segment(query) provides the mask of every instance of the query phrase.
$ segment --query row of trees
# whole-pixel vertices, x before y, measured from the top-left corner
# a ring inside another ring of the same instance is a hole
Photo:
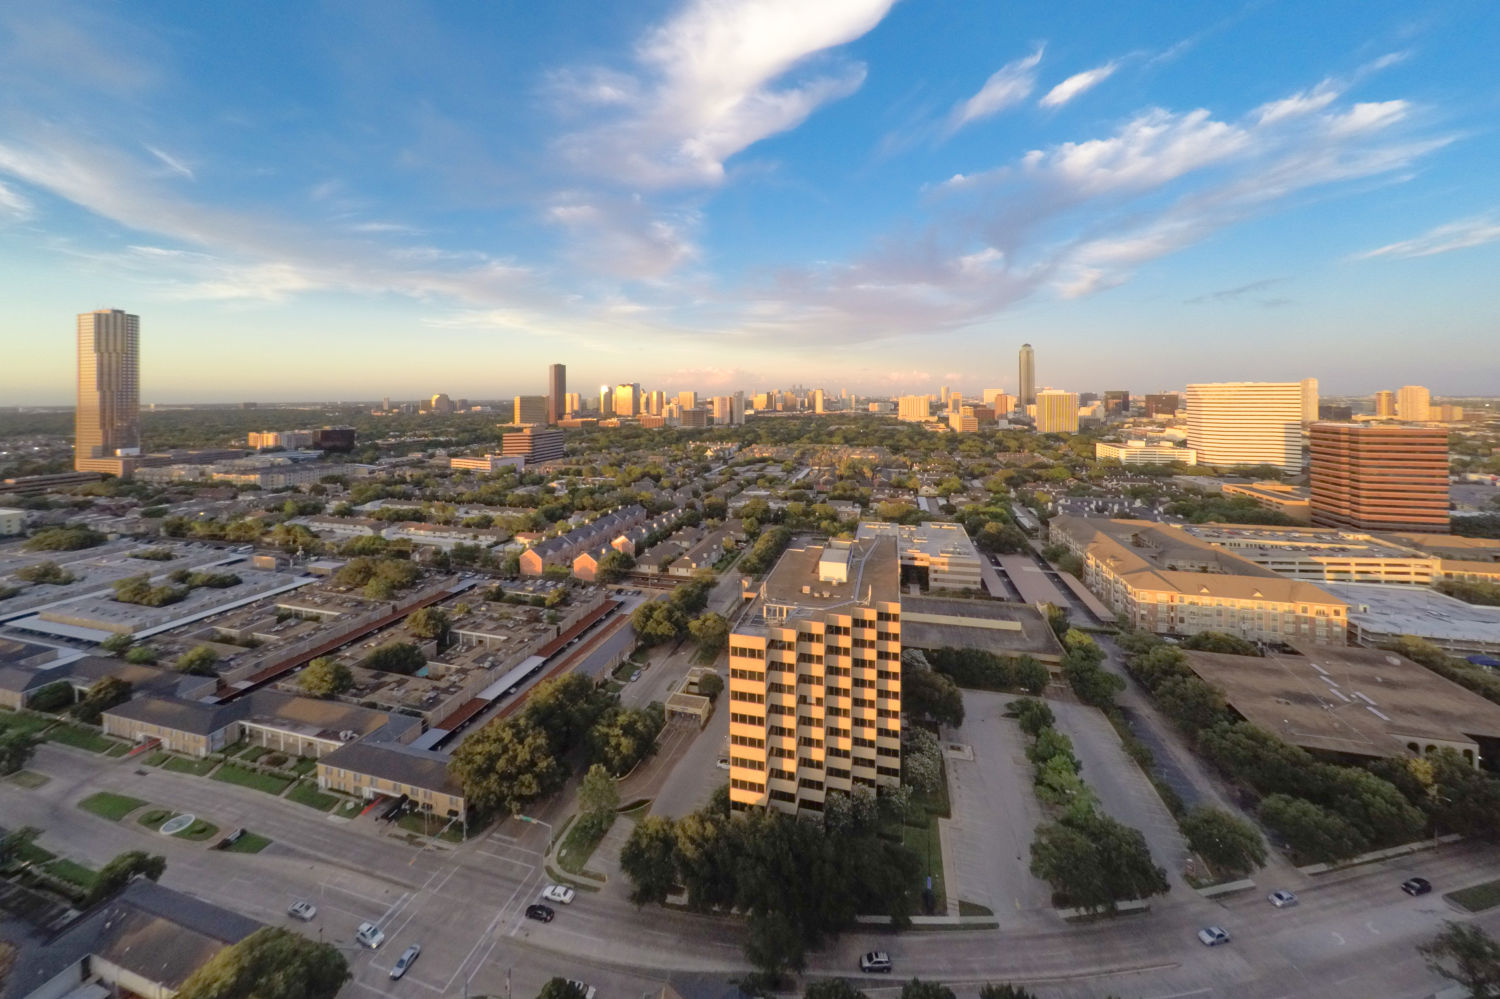
[[[624,708],[615,698],[583,675],[573,673],[536,685],[519,714],[490,724],[466,739],[455,752],[449,768],[474,807],[482,812],[521,813],[526,806],[561,789],[569,773],[569,756],[579,755],[586,764],[600,763],[611,774],[625,774],[652,752],[665,719],[662,705],[654,703],[643,709]]]
[[[1149,897],[1169,890],[1164,869],[1156,866],[1140,831],[1120,823],[1099,810],[1097,799],[1080,776],[1081,767],[1068,737],[1053,727],[1054,715],[1045,702],[1026,697],[1013,703],[1010,710],[1031,741],[1026,754],[1033,766],[1037,798],[1058,817],[1038,828],[1031,850],[1031,872],[1052,885],[1055,903],[1094,912],[1113,911],[1119,901]]]
[[[113,597],[116,601],[151,607],[157,607],[179,602],[187,597],[192,589],[202,587],[224,589],[237,585],[242,581],[240,576],[232,573],[192,572],[185,570],[177,570],[168,575],[169,582],[153,586],[149,574],[139,574],[116,581],[113,585]]]
[[[792,538],[792,533],[789,528],[778,525],[762,532],[748,552],[739,560],[738,569],[747,575],[757,575],[770,569]]]
[[[775,975],[805,968],[806,954],[853,925],[857,913],[889,914],[898,928],[908,926],[921,864],[912,851],[879,835],[883,825],[901,820],[894,807],[864,788],[849,796],[830,791],[823,827],[770,809],[731,813],[727,787],[721,787],[707,806],[677,821],[652,815],[638,824],[621,852],[621,866],[632,883],[631,898],[637,905],[660,904],[676,891],[685,891],[687,907],[696,912],[733,911],[746,915],[748,925],[747,956],[761,971]]]
[[[713,584],[711,577],[697,578],[678,586],[667,596],[659,597],[638,606],[632,613],[631,621],[639,642],[649,646],[676,640],[691,631],[701,641],[717,642],[718,649],[727,639],[728,627],[722,616],[715,613],[702,614],[702,622],[694,617],[704,611]],[[723,623],[722,634],[716,631],[718,623]]]
[[[28,539],[24,546],[27,551],[73,551],[97,546],[104,543],[107,538],[104,534],[81,525],[43,527]]]
[[[372,599],[383,600],[391,599],[395,594],[416,584],[421,576],[421,569],[409,560],[377,556],[356,557],[336,573],[335,581],[342,586],[361,588],[364,595]]]
[[[1119,642],[1131,652],[1127,666],[1150,692],[1162,711],[1218,769],[1259,798],[1259,819],[1306,862],[1336,862],[1373,849],[1409,842],[1422,834],[1429,818],[1414,800],[1431,806],[1427,795],[1414,787],[1409,795],[1386,777],[1396,777],[1404,783],[1411,770],[1402,762],[1380,771],[1328,763],[1231,714],[1221,693],[1192,672],[1182,651],[1144,633],[1124,633]]]
[[[925,652],[935,671],[949,677],[961,688],[1002,691],[1023,691],[1029,694],[1040,694],[1049,681],[1049,674],[1045,665],[1030,656],[1007,657],[977,649],[962,649],[944,648]]]

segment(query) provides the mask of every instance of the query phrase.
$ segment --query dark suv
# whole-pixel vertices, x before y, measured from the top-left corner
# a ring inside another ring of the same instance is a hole
[[[1402,891],[1412,896],[1417,896],[1424,895],[1431,892],[1432,888],[1431,884],[1427,879],[1419,877],[1413,877],[1403,882],[1400,887]]]
[[[555,912],[551,907],[540,904],[532,904],[527,907],[525,911],[526,917],[532,919],[544,922],[551,922],[555,916]]]

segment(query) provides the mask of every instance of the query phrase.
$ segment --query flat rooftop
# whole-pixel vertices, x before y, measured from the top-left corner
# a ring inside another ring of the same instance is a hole
[[[923,648],[973,648],[1010,656],[1030,655],[1044,661],[1060,661],[1063,650],[1044,615],[1033,605],[997,601],[926,597],[904,595],[902,599],[901,634],[903,646]]]
[[[914,525],[867,521],[859,523],[857,539],[863,541],[882,536],[890,536],[898,538],[899,554],[905,562],[922,558],[966,556],[978,560],[977,552],[962,524],[946,522],[924,522]]]
[[[1409,744],[1475,745],[1476,739],[1500,739],[1500,707],[1394,652],[1365,648],[1305,647],[1302,654],[1273,654],[1263,658],[1188,651],[1188,663],[1198,676],[1222,690],[1231,706],[1249,721],[1302,748],[1367,757],[1407,756]]]
[[[741,631],[752,630],[769,619],[776,623],[790,618],[871,606],[877,603],[900,603],[900,566],[894,537],[883,536],[851,542],[832,542],[803,538],[793,540],[761,585],[758,596],[742,620]]]
[[[1458,644],[1478,642],[1500,646],[1500,608],[1468,603],[1430,589],[1398,585],[1358,583],[1322,583],[1323,587],[1349,604],[1348,616],[1351,623],[1365,630],[1398,635],[1407,634]]]
[[[1334,557],[1391,559],[1404,559],[1425,557],[1406,548],[1384,542],[1372,535],[1329,528],[1260,527],[1235,525],[1206,524],[1202,525],[1183,525],[1180,529],[1185,533],[1208,544],[1227,548],[1251,558],[1259,556],[1274,556],[1280,559],[1311,559]]]

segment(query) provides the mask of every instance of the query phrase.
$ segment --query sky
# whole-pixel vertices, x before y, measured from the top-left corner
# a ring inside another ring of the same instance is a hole
[[[1500,394],[1500,23],[1489,0],[1411,4],[1379,0],[1017,3],[1000,0],[554,0],[539,4],[421,1],[205,3],[52,1],[0,5],[0,405],[71,403],[75,313],[112,306],[141,315],[143,402],[493,397],[544,393],[546,364],[566,363],[570,389],[588,394],[604,382],[709,392],[799,385],[878,394],[1016,387],[1016,349],[1035,345],[1038,385],[1083,391],[1171,389],[1191,381],[1319,379],[1326,395],[1419,383],[1445,394]]]

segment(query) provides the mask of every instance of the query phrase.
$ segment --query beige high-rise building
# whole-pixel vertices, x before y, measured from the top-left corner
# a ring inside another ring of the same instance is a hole
[[[1319,392],[1318,380],[1314,378],[1306,378],[1301,381],[1302,397],[1302,420],[1303,424],[1309,424],[1318,420]]]
[[[815,389],[813,392],[813,406],[815,414],[821,414],[825,413],[825,394],[823,389]]]
[[[729,638],[729,705],[730,801],[734,809],[767,806],[789,813],[822,812],[827,791],[899,786],[901,770],[901,705],[900,566],[895,537],[886,534],[861,540],[794,543],[781,557]]]
[[[518,424],[547,424],[549,416],[549,396],[515,396],[513,406],[513,423]]]
[[[931,416],[931,397],[927,395],[900,396],[897,401],[898,420],[920,422],[929,420]]]
[[[716,426],[728,425],[734,422],[733,417],[733,396],[715,396],[712,400],[712,416]]]
[[[1430,418],[1430,394],[1428,389],[1422,386],[1408,385],[1399,389],[1397,395],[1396,415],[1401,421],[1418,422],[1427,422]]]
[[[1380,390],[1374,394],[1374,415],[1378,418],[1394,418],[1396,414],[1396,393],[1389,390]]]
[[[75,420],[75,470],[117,472],[118,462],[99,460],[139,454],[141,447],[139,411],[139,317],[121,310],[103,309],[77,315],[77,406]]]
[[[1301,383],[1236,382],[1187,385],[1186,402],[1188,413],[1188,446],[1195,449],[1199,463],[1212,466],[1273,465],[1290,474],[1297,474],[1302,469],[1302,435],[1303,391]]]
[[[623,383],[616,386],[614,393],[613,410],[614,415],[620,417],[631,417],[638,416],[641,411],[641,390],[638,383]]]
[[[1051,389],[1044,389],[1036,394],[1036,430],[1041,433],[1074,433],[1078,431],[1079,398],[1077,393]]]

